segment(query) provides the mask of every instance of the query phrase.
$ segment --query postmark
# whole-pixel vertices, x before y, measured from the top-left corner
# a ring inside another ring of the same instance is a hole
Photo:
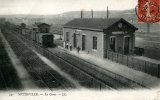
[[[146,23],[156,23],[160,22],[160,0],[138,0],[138,10],[136,10],[136,13],[138,18],[138,22],[141,23],[145,22]]]

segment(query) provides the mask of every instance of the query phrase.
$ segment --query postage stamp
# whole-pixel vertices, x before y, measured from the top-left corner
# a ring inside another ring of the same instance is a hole
[[[143,22],[148,23],[156,23],[160,22],[160,0],[138,0],[138,15],[137,13],[138,18],[138,22],[141,23]]]

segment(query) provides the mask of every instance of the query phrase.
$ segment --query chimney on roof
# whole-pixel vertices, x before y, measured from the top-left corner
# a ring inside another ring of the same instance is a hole
[[[83,17],[83,10],[81,10],[81,20]]]
[[[91,16],[93,20],[93,9],[91,9]]]
[[[107,20],[109,18],[109,14],[108,5],[107,8]]]

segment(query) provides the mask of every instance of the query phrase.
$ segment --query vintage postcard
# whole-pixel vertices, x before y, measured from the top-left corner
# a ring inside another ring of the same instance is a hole
[[[160,100],[160,21],[160,0],[0,0],[0,100],[82,100]]]

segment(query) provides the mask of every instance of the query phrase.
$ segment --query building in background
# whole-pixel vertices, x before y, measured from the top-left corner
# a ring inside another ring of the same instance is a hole
[[[21,23],[19,29],[19,33],[25,35],[29,35],[31,31],[29,28],[28,29],[25,23]]]
[[[137,28],[122,18],[115,18],[103,19],[91,18],[93,19],[85,18],[81,18],[79,19],[75,19],[63,25],[63,32],[64,42],[64,46],[66,49],[66,44],[71,44],[73,48],[74,49],[78,47],[80,47],[81,50],[92,54],[100,57],[105,58],[107,55],[107,51],[109,51],[116,52],[116,53],[128,55],[133,53],[134,52],[135,42],[135,31],[138,30]]]
[[[45,23],[35,23],[33,26],[31,36],[32,40],[36,41],[36,42],[41,44],[45,46],[52,46],[53,44],[54,37],[52,33],[50,31],[50,25],[49,25]]]

